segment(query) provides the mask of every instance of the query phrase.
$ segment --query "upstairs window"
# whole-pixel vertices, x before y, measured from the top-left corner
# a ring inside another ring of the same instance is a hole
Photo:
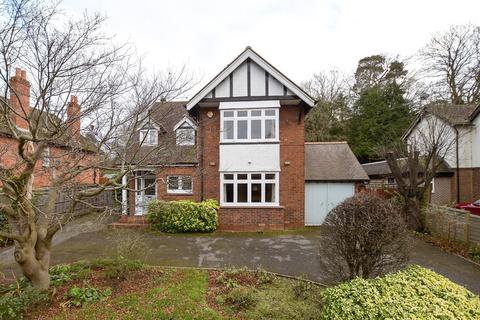
[[[170,193],[181,193],[188,194],[192,193],[192,177],[190,176],[170,176],[168,177],[167,178],[167,192]]]
[[[195,131],[193,128],[189,127],[180,127],[175,131],[176,133],[176,144],[179,145],[195,145]]]
[[[139,136],[140,142],[142,145],[149,146],[153,146],[158,144],[158,130],[156,129],[142,129]]]
[[[221,110],[221,134],[220,141],[225,142],[250,142],[273,141],[278,141],[279,137],[278,118],[279,109],[260,109],[238,110]]]

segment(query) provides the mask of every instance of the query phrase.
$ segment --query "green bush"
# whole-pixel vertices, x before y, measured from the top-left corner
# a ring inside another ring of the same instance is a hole
[[[418,266],[411,266],[401,271],[373,279],[366,280],[359,278],[353,280],[325,290],[322,299],[323,304],[322,319],[328,319],[455,319],[480,319],[480,298],[469,291],[432,271]]]
[[[108,288],[102,291],[90,286],[80,288],[75,286],[68,291],[67,296],[69,300],[69,304],[79,307],[86,303],[90,303],[95,302],[102,301],[106,298],[112,294],[112,290]]]
[[[31,310],[40,304],[49,301],[49,296],[47,292],[43,291],[39,291],[31,287],[27,287],[20,290],[14,290],[0,296],[0,319],[4,320],[8,320],[23,319],[23,315],[27,310]]]
[[[149,204],[147,219],[152,229],[154,230],[172,233],[185,232],[211,232],[216,230],[218,217],[217,212],[219,208],[217,200],[208,200],[201,202],[196,202],[183,200],[181,201],[155,201]]]

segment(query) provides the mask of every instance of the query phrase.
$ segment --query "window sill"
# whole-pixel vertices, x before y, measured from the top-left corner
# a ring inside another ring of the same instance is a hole
[[[278,144],[281,142],[278,140],[255,140],[251,141],[220,141],[219,144]]]
[[[193,195],[193,192],[189,191],[190,192],[176,191],[167,191],[167,194],[176,195]]]
[[[226,204],[222,204],[221,203],[220,208],[231,209],[282,209],[285,207],[277,204],[271,205],[262,204],[258,205],[247,204],[243,205],[238,205],[234,204],[230,205]]]

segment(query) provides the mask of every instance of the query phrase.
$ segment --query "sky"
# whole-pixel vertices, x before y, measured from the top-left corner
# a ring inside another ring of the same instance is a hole
[[[195,89],[199,89],[238,55],[247,45],[251,47],[295,82],[300,83],[309,79],[314,73],[336,69],[348,74],[353,73],[360,58],[375,54],[387,54],[410,57],[426,44],[434,33],[443,31],[454,25],[470,23],[480,25],[480,0],[474,0],[385,0],[381,1],[367,0],[338,0],[334,1],[316,0],[250,0],[224,1],[206,0],[202,1],[188,0],[151,1],[139,0],[65,0],[61,6],[69,16],[81,15],[86,9],[88,13],[98,12],[107,16],[105,31],[116,36],[119,42],[127,41],[134,45],[138,53],[143,57],[145,66],[157,71],[169,68],[178,69],[185,65],[199,83]],[[196,91],[192,91],[185,98],[192,96]]]

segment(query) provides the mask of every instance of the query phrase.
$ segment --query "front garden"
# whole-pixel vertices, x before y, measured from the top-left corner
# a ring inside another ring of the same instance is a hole
[[[419,319],[478,319],[480,315],[480,298],[462,287],[431,271],[417,266],[410,267],[403,271],[370,280],[356,279],[327,289],[320,285],[309,281],[281,277],[262,270],[251,271],[231,268],[222,270],[207,269],[154,267],[145,265],[137,261],[118,258],[75,263],[68,265],[58,265],[51,268],[51,289],[41,292],[32,289],[24,279],[0,287],[0,319],[203,319]]]

